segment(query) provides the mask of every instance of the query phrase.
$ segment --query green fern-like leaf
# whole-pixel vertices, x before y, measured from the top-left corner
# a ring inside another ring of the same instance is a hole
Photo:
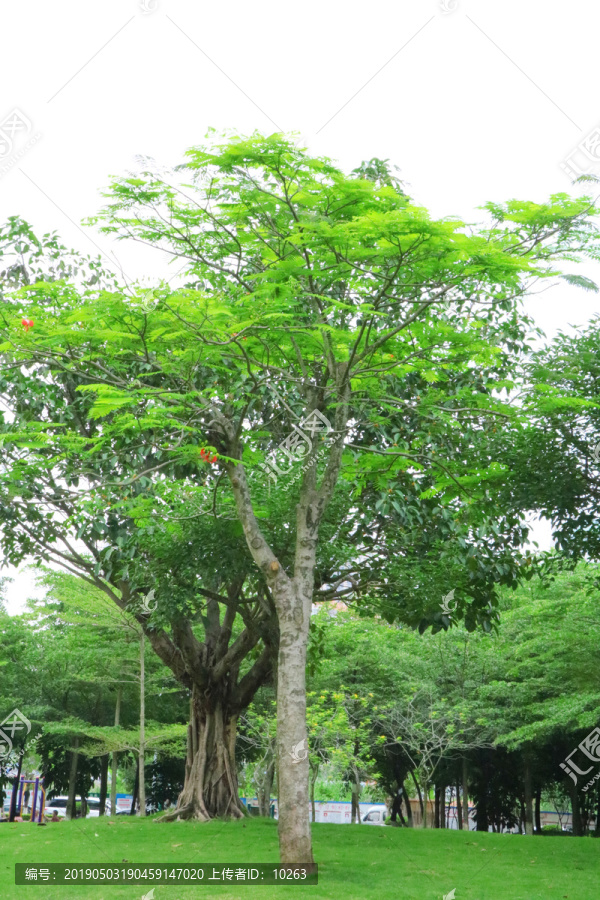
[[[570,284],[581,287],[586,290],[596,292],[600,290],[597,284],[593,281],[585,276],[570,274],[564,274],[560,276],[562,279]]]

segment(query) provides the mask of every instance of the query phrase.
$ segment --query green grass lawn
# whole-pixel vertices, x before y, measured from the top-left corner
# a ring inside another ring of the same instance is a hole
[[[597,896],[600,879],[600,839],[555,836],[531,837],[470,832],[409,830],[402,828],[315,824],[313,828],[315,860],[319,863],[319,886],[263,886],[225,885],[201,886],[155,885],[154,900],[183,900],[194,897],[218,897],[224,900],[301,897],[355,900],[374,898],[381,900],[440,900],[454,888],[456,900],[591,900]],[[277,863],[277,824],[269,819],[229,822],[156,824],[151,817],[145,820],[123,816],[112,819],[99,818],[39,826],[26,823],[0,825],[0,898],[7,900],[28,896],[45,900],[112,900],[116,898],[140,899],[153,885],[14,886],[14,863],[92,863],[119,866],[124,859],[130,864]]]

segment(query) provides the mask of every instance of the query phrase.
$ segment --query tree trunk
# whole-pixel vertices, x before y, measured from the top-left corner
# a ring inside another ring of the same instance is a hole
[[[270,817],[271,795],[273,784],[275,763],[273,753],[269,751],[266,758],[266,768],[264,777],[260,786],[258,797],[259,811],[259,815],[265,817]]]
[[[468,769],[466,757],[463,757],[462,764],[462,829],[469,831],[469,809],[468,786]]]
[[[399,815],[401,823],[405,827],[407,825],[402,812],[402,799],[404,791],[401,785],[397,786],[390,812],[391,821],[395,823]]]
[[[136,809],[136,805],[139,793],[139,765],[136,764],[135,769],[135,776],[133,793],[131,805],[129,815],[134,816]]]
[[[462,806],[460,794],[460,788],[458,782],[457,782],[455,787],[456,795],[457,822],[457,829],[462,831],[463,823]]]
[[[402,810],[402,796],[401,794],[399,798],[398,809],[398,815],[400,819],[400,822],[403,827],[408,827],[408,823],[405,819]]]
[[[413,770],[411,769],[410,773],[414,783],[416,790],[419,802],[421,813],[422,821],[424,820],[425,814],[423,800],[421,790]]]
[[[541,835],[542,831],[541,820],[541,795],[542,791],[541,787],[537,787],[535,794],[535,826],[537,830],[538,835]]]
[[[194,687],[191,704],[191,718],[188,728],[188,744],[184,787],[178,798],[176,807],[155,820],[163,822],[181,819],[191,819],[207,821],[214,817],[243,819],[245,814],[239,797],[235,751],[237,716],[226,710],[221,700],[208,698],[202,689]]]
[[[576,785],[573,785],[571,789],[572,819],[572,830],[573,836],[581,837],[583,830],[582,826],[580,805]]]
[[[413,819],[412,810],[409,793],[403,784],[403,794],[405,801],[406,808],[407,814],[407,827],[412,828],[414,827],[414,823]]]
[[[351,790],[351,824],[356,824],[357,820],[357,815],[356,792],[356,785],[352,782],[350,786]]]
[[[489,824],[487,796],[483,795],[477,803],[476,810],[477,815],[476,830],[486,832],[489,830]]]
[[[531,761],[529,753],[526,750],[523,755],[523,774],[524,790],[525,812],[525,831],[526,835],[533,835],[533,795],[532,788]]]
[[[423,785],[423,822],[422,827],[425,829],[429,827],[428,816],[429,796],[430,790],[429,783],[425,782]]]
[[[140,809],[140,816],[146,816],[145,775],[145,651],[145,638],[143,629],[140,634],[140,736],[139,759],[139,787]]]
[[[482,772],[481,787],[476,806],[477,822],[476,827],[477,831],[487,832],[489,828],[489,794],[490,790],[489,765],[489,756],[484,752],[482,763]]]
[[[438,829],[441,827],[440,822],[440,803],[441,787],[438,785],[434,785],[434,817],[433,828]]]
[[[525,834],[525,824],[526,816],[525,807],[523,799],[520,799],[520,811],[519,826],[518,824],[520,834]]]
[[[314,824],[316,820],[315,793],[315,789],[316,781],[318,777],[319,767],[318,765],[310,765],[310,792],[311,814],[311,820]]]
[[[9,822],[13,822],[17,814],[17,807],[18,797],[24,752],[19,755],[19,759],[16,776],[13,782],[13,784],[9,816]]]
[[[351,785],[351,824],[361,824],[358,788],[354,781]]]
[[[310,617],[312,592],[303,597],[293,582],[275,598],[279,616],[280,640],[277,673],[277,732],[279,793],[278,800],[279,818],[278,825],[280,860],[282,864],[313,863],[309,811],[309,770],[306,713],[306,652]]]
[[[204,644],[197,640],[187,619],[178,620],[172,627],[172,639],[163,632],[146,629],[146,635],[154,650],[191,694],[187,753],[184,785],[175,806],[156,820],[162,822],[186,819],[205,821],[215,817],[245,818],[246,812],[239,798],[235,751],[237,724],[240,713],[248,707],[259,688],[270,680],[274,671],[274,650],[278,642],[278,628],[270,597],[261,614],[250,616],[252,623],[233,638],[233,626],[239,611],[238,605],[240,585],[235,578],[228,588],[229,603],[225,604],[224,614],[216,597],[207,599]],[[240,675],[240,667],[250,652],[262,639],[264,646],[251,666]],[[308,803],[305,811],[308,818]]]
[[[117,785],[118,763],[118,753],[115,751],[112,752],[111,781],[111,815],[116,815],[116,801]],[[122,693],[122,687],[120,684],[117,691],[117,697],[115,711],[115,727],[119,726],[120,722],[120,712]]]
[[[440,826],[442,829],[446,829],[447,818],[449,821],[449,811],[451,806],[452,796],[452,788],[450,788],[450,799],[448,805],[448,811],[446,808],[446,804],[445,800],[446,796],[446,786],[442,784],[441,797],[441,817]]]
[[[100,787],[99,810],[99,816],[104,816],[106,812],[107,786],[108,780],[109,755],[105,754],[101,759]]]
[[[74,819],[76,811],[76,784],[78,760],[79,753],[75,750],[71,752],[71,762],[69,778],[68,797],[66,809],[66,819]],[[76,749],[79,745],[79,738],[75,737],[73,742]]]
[[[262,590],[254,597],[261,611],[242,613],[239,607],[242,583],[236,574],[227,585],[227,598],[209,597],[206,602],[205,639],[202,643],[193,632],[191,620],[184,616],[172,621],[170,635],[138,616],[138,621],[154,651],[193,698],[188,731],[192,742],[188,752],[184,785],[176,806],[159,818],[162,822],[189,818],[204,821],[215,816],[245,817],[245,811],[239,799],[234,750],[238,717],[250,704],[259,688],[271,679],[274,671],[274,651],[279,639],[278,625],[271,597],[264,597]],[[127,582],[119,582],[120,597],[116,602],[123,610],[135,596]],[[262,640],[263,646],[250,666],[240,667]],[[233,627],[239,613],[247,625],[239,631]]]

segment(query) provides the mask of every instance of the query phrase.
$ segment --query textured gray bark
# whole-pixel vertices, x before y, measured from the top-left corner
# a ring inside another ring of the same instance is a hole
[[[222,702],[205,697],[201,692],[194,689],[188,734],[185,783],[174,808],[156,821],[173,821],[179,819],[192,819],[207,821],[214,817],[229,818],[244,818],[244,809],[239,797],[235,751],[237,716],[229,714]]]
[[[279,785],[278,809],[279,815],[278,825],[281,863],[309,863],[313,862],[309,817],[309,769],[306,718],[306,688],[305,683],[306,653],[310,607],[310,598],[303,602],[295,597],[293,590],[284,601],[280,599],[280,647],[278,663],[277,706],[277,742]]]

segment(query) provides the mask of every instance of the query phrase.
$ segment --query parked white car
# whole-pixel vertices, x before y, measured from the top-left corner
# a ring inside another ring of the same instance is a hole
[[[46,804],[45,809],[45,815],[49,817],[56,811],[61,818],[66,817],[66,810],[68,799],[65,795],[50,799]],[[98,798],[88,798],[86,802],[87,804],[87,817],[98,817],[100,803]],[[105,813],[110,816],[110,801],[107,797]],[[76,797],[76,808],[79,813],[81,807],[81,798]]]
[[[374,825],[385,825],[385,821],[387,814],[387,810],[380,808],[372,808],[363,816],[362,821],[363,824]]]
[[[90,817],[99,817],[100,801],[98,798],[87,798],[87,805],[88,809],[87,816]],[[110,816],[111,812],[111,805],[110,800],[106,797],[105,806],[105,814]]]

